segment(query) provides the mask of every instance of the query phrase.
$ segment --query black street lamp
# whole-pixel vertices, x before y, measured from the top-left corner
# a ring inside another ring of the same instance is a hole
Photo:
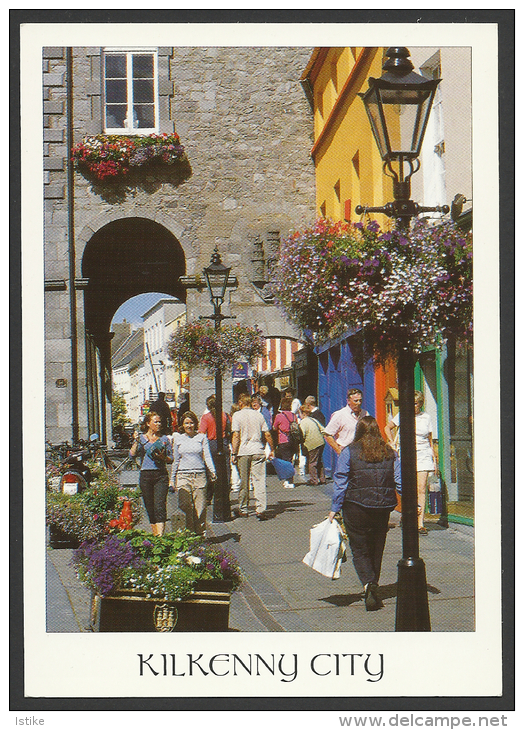
[[[368,78],[369,89],[361,94],[384,165],[384,172],[393,178],[394,201],[380,207],[356,206],[356,213],[379,212],[395,219],[398,230],[407,230],[413,217],[424,212],[449,212],[449,206],[422,207],[410,199],[411,191],[410,177],[420,168],[419,156],[432,104],[440,79],[428,79],[414,72],[408,49],[403,47],[388,48],[380,79]],[[425,567],[419,553],[414,391],[414,376],[415,354],[410,346],[400,347],[398,360],[402,494],[402,521],[403,555],[398,564],[396,619],[395,631],[431,631]]]
[[[222,370],[218,367],[215,371],[215,411],[217,450],[215,461],[215,466],[217,473],[217,481],[215,486],[213,504],[213,523],[224,522],[231,520],[229,494],[230,488],[224,448],[223,415]],[[215,248],[210,265],[203,270],[211,301],[214,307],[214,314],[209,318],[214,320],[215,331],[221,328],[221,322],[228,317],[221,314],[221,307],[225,298],[225,293],[231,268],[223,265],[217,248]]]

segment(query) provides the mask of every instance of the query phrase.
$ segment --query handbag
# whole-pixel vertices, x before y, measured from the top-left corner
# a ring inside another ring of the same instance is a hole
[[[334,580],[340,578],[340,567],[346,554],[347,548],[347,543],[345,534],[339,524],[336,520],[330,521],[327,517],[323,522],[316,525],[310,530],[310,550],[304,557],[302,562],[321,574]]]

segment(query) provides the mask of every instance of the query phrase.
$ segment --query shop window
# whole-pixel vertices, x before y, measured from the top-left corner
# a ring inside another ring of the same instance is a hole
[[[158,60],[156,51],[104,50],[104,131],[109,134],[128,134],[151,133],[158,131]]]

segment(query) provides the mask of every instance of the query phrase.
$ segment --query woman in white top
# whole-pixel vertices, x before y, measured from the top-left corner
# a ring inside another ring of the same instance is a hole
[[[419,391],[415,391],[415,423],[416,445],[417,471],[418,515],[418,530],[421,535],[428,535],[427,530],[424,526],[424,513],[428,480],[429,474],[435,471],[435,461],[432,436],[433,428],[430,416],[423,411],[424,401],[423,394]],[[396,441],[397,431],[399,427],[399,413],[389,421],[384,430],[390,446],[398,450],[398,445]]]
[[[171,473],[170,486],[175,488],[178,493],[179,508],[186,514],[186,528],[200,535],[205,535],[207,492],[206,466],[212,480],[216,480],[215,466],[211,455],[208,438],[204,433],[198,433],[198,418],[192,411],[186,411],[183,415],[179,431],[173,437],[173,465]]]

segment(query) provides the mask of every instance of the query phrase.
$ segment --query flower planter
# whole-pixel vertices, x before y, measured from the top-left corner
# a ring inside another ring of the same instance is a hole
[[[200,580],[195,583],[195,590],[191,595],[180,601],[169,601],[158,598],[148,598],[144,593],[129,591],[118,591],[114,595],[103,597],[94,594],[92,604],[92,629],[97,632],[222,632],[229,631],[229,613],[231,592],[233,588],[232,580]]]
[[[56,549],[77,549],[79,546],[79,541],[75,536],[65,532],[59,527],[57,525],[49,524],[49,547]]]

